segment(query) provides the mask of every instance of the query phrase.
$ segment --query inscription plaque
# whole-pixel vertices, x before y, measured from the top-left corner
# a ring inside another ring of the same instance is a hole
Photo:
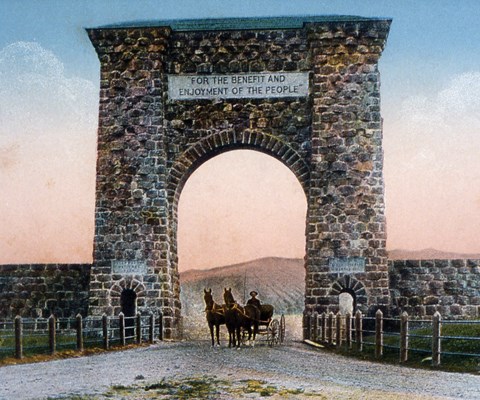
[[[147,266],[144,261],[132,260],[112,260],[112,274],[122,274],[124,275],[129,274],[133,274],[142,275],[147,273]]]
[[[347,274],[356,273],[361,273],[365,272],[365,259],[361,257],[346,257],[342,258],[329,258],[329,264],[328,262],[330,272],[333,273]]]
[[[293,72],[283,73],[252,73],[236,74],[214,75],[168,75],[168,93],[171,100],[227,99],[240,98],[272,98],[295,97],[303,97],[308,95],[309,81],[308,72],[303,72],[299,73]]]

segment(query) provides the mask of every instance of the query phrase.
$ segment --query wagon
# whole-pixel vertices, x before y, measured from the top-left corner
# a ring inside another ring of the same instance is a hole
[[[283,344],[285,340],[285,318],[283,314],[282,314],[279,319],[275,318],[270,318],[265,321],[259,321],[259,327],[257,335],[264,336],[267,343],[271,348],[275,345]],[[248,334],[247,330],[242,330],[242,343],[245,344]]]
[[[259,326],[259,334],[265,334],[267,343],[271,347],[279,344],[283,344],[285,339],[285,318],[283,314],[282,314],[279,319],[274,318],[269,321],[265,326],[264,330],[260,329],[261,323]]]

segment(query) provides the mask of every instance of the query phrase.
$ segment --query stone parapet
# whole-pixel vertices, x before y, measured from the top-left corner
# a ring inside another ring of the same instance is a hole
[[[89,284],[91,264],[26,264],[24,265],[0,265],[0,318],[13,318],[17,315],[24,317],[49,317],[52,313],[57,317],[72,317],[80,313],[83,317],[87,315],[89,292]]]
[[[422,317],[432,317],[437,310],[446,319],[480,318],[480,260],[459,259],[457,260],[389,260],[389,271],[390,287],[392,295],[392,308],[397,315],[405,311],[411,316]]]

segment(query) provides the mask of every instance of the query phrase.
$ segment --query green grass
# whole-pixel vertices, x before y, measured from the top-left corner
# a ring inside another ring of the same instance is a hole
[[[22,343],[24,356],[27,357],[42,354],[48,354],[50,350],[49,338],[48,333],[42,334],[30,334],[27,332],[24,333]],[[15,348],[15,337],[10,337],[13,333],[8,333],[8,337],[2,336],[2,332],[0,332],[0,359],[14,356]],[[69,350],[76,350],[76,335],[61,335],[57,334],[56,339],[56,351]]]
[[[480,340],[454,339],[447,339],[445,338],[441,340],[441,352],[475,354],[479,356],[449,355],[441,354],[441,365],[435,368],[431,364],[431,356],[432,342],[431,338],[414,337],[409,336],[409,344],[408,361],[404,365],[417,368],[432,368],[455,372],[480,373]],[[480,325],[477,324],[473,325],[447,323],[442,325],[442,337],[446,336],[465,337],[480,337]],[[399,363],[399,357],[400,337],[396,335],[389,336],[385,331],[383,354],[380,361],[391,363]],[[362,352],[356,352],[354,343],[350,352],[343,348],[337,351],[343,354],[348,355],[353,355],[358,358],[379,361],[375,357],[374,336],[364,336],[364,348]],[[409,329],[409,335],[427,336],[431,336],[432,332],[431,328]]]

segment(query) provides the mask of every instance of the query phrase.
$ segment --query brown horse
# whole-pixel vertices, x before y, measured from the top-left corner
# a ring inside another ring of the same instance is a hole
[[[252,325],[253,327],[253,342],[255,341],[256,335],[258,332],[258,323],[260,319],[260,312],[257,307],[250,305],[243,307],[241,306],[235,301],[230,289],[224,288],[224,300],[226,305],[225,318],[226,325],[229,333],[229,347],[240,347],[241,341],[241,328],[245,329],[248,333],[248,340],[252,340]]]
[[[205,288],[204,291],[204,299],[206,306],[206,310],[205,308],[207,322],[209,327],[211,336],[212,346],[213,347],[215,346],[214,333],[214,326],[216,333],[217,345],[220,346],[219,337],[219,331],[220,325],[225,324],[225,312],[224,307],[214,302],[211,288],[208,292]]]

